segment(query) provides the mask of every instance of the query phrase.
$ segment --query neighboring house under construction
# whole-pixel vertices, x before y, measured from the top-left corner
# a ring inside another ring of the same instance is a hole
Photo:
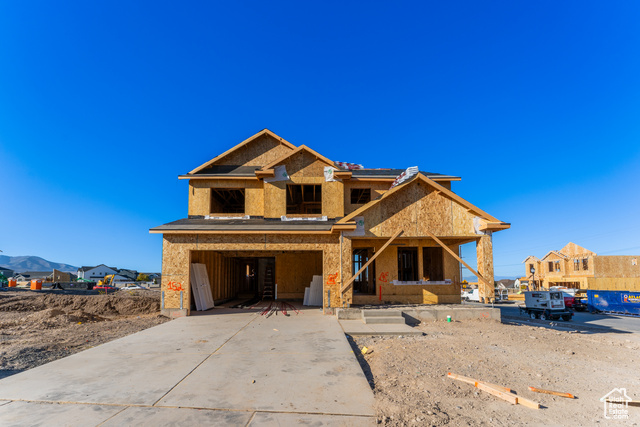
[[[564,286],[569,288],[584,289],[634,291],[640,291],[640,267],[638,263],[639,256],[635,255],[629,256],[602,256],[573,243],[569,243],[563,249],[550,251],[541,260],[534,256],[529,256],[524,262],[526,271],[525,276],[530,282],[533,278],[534,286],[541,286],[547,289],[551,286]],[[532,278],[531,270],[532,266],[536,270]]]

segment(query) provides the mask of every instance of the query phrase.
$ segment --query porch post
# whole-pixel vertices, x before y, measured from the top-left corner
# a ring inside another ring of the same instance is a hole
[[[493,259],[492,238],[491,233],[483,236],[477,241],[476,245],[478,273],[484,277],[488,283],[484,283],[481,279],[478,284],[480,301],[487,303],[493,300],[494,296],[494,276]]]

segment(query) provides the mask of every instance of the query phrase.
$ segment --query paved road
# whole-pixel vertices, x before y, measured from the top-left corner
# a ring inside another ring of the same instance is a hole
[[[625,334],[638,334],[640,337],[640,317],[610,315],[604,314],[592,314],[588,312],[575,312],[572,320],[568,322],[560,320],[551,322],[547,321],[532,321],[533,323],[547,325],[553,323],[559,326],[585,330],[602,333],[605,332]],[[520,314],[516,304],[498,304],[494,305],[501,310],[503,321],[514,320],[530,320],[527,314]]]
[[[178,319],[0,380],[0,426],[63,425],[67,426],[176,425],[202,425],[277,426],[298,424],[363,426],[373,424],[373,394],[336,317],[322,315],[320,310],[305,310],[299,315],[266,317],[242,310],[214,309],[206,314]]]

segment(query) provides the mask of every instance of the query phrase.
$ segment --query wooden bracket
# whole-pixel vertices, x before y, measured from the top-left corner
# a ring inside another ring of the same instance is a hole
[[[390,245],[392,241],[396,239],[399,235],[403,233],[403,229],[399,229],[379,250],[375,252],[375,253],[363,267],[354,275],[349,279],[341,289],[341,296],[353,282],[372,262]]]
[[[464,261],[439,239],[435,235],[429,231],[425,230],[428,235],[433,239],[444,249],[457,260],[460,262],[476,276],[483,282],[488,286],[492,287],[495,285],[492,283],[490,283],[482,276],[472,268]]]

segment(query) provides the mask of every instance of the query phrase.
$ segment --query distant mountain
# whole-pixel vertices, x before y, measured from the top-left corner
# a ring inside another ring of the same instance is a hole
[[[36,256],[10,256],[0,255],[0,267],[8,268],[17,272],[34,271],[51,271],[54,269],[66,272],[77,272],[78,267],[72,265],[61,263],[51,262]]]

